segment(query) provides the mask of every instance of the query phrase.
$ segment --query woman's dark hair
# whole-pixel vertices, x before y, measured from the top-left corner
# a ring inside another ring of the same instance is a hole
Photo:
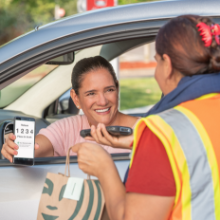
[[[183,74],[188,76],[198,74],[203,74],[217,72],[220,70],[220,47],[215,40],[213,35],[212,43],[210,47],[205,47],[205,45],[196,26],[198,23],[202,22],[210,26],[215,23],[209,18],[200,16],[192,15],[183,15],[170,20],[166,25],[161,28],[156,38],[156,51],[162,58],[164,53],[170,57],[173,68],[177,70]]]
[[[94,56],[96,57],[85,58],[77,62],[73,69],[72,73],[72,77],[71,79],[72,83],[72,87],[76,94],[78,95],[78,91],[81,86],[82,81],[84,77],[84,75],[91,71],[97,70],[99,68],[104,68],[109,71],[109,72],[113,78],[115,84],[118,89],[118,80],[117,80],[115,72],[111,64],[104,58],[100,56]]]

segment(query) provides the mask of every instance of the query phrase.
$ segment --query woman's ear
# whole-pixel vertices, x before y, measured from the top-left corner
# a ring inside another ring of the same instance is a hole
[[[166,54],[163,54],[162,58],[164,63],[164,71],[166,79],[168,79],[172,78],[172,76],[173,70],[171,61],[170,57]]]
[[[77,93],[76,95],[75,90],[71,89],[70,91],[70,95],[74,103],[79,110],[81,108],[80,105],[79,99]]]

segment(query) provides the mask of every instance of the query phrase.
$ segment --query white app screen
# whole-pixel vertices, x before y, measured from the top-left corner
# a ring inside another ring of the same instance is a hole
[[[34,156],[34,145],[35,127],[35,123],[34,121],[16,120],[15,123],[15,137],[16,135],[15,143],[19,146],[18,153],[18,154],[13,157],[20,158],[33,158]]]

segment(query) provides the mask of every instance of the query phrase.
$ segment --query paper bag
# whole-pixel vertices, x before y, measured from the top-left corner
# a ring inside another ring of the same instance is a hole
[[[69,149],[66,161],[65,175],[61,174],[49,173],[47,174],[42,193],[38,210],[38,214],[37,219],[40,220],[76,220],[109,220],[108,215],[105,208],[105,202],[103,192],[100,184],[98,180],[87,179],[83,180],[82,190],[78,201],[70,199],[64,198],[64,194],[70,174],[69,169]],[[66,177],[66,171],[68,168],[68,174]]]

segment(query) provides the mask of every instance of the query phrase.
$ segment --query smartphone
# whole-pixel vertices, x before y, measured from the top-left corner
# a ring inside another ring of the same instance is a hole
[[[110,135],[111,134],[113,136],[127,136],[132,134],[133,133],[133,129],[129,127],[119,126],[107,126],[106,129]],[[90,131],[91,133],[91,129],[84,129],[86,130],[81,130],[80,132],[80,136],[84,138],[88,136],[91,136]]]
[[[18,154],[13,156],[13,163],[19,165],[31,166],[34,165],[34,155],[35,135],[35,120],[34,118],[22,117],[15,117],[14,120],[14,133],[16,137],[15,141],[14,141],[19,147],[18,151],[17,149]]]

